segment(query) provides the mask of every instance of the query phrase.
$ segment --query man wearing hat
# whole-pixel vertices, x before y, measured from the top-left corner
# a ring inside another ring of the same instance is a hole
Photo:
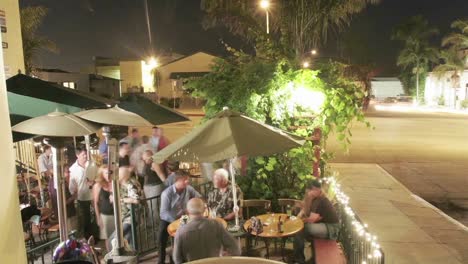
[[[307,184],[306,189],[303,208],[297,216],[302,219],[304,223],[304,229],[295,236],[294,241],[294,258],[297,263],[305,263],[304,246],[305,248],[305,240],[315,238],[336,240],[340,228],[338,216],[332,204],[323,192],[321,188],[321,182],[314,180]]]

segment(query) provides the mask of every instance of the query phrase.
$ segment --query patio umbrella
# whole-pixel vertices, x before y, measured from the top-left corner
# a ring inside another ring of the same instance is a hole
[[[203,124],[195,128],[189,133],[155,154],[153,158],[155,162],[161,163],[166,160],[212,162],[244,155],[253,156],[267,156],[272,154],[284,152],[292,148],[301,146],[305,141],[301,138],[279,129],[259,122],[255,120],[233,111],[225,109]],[[232,171],[232,162],[230,162],[230,167],[232,178],[232,182],[234,203],[237,207],[237,197],[235,185],[235,177]],[[238,217],[236,211],[236,226],[238,226]]]
[[[21,95],[45,100],[70,106],[81,108],[92,108],[105,107],[116,104],[116,102],[112,100],[104,98],[88,92],[67,88],[57,84],[49,82],[36,78],[21,74],[17,74],[6,81],[7,85],[7,91],[13,93]]]
[[[52,147],[54,160],[53,164],[54,170],[54,184],[57,190],[58,218],[59,218],[60,234],[61,241],[65,241],[68,236],[66,221],[65,194],[64,187],[62,162],[64,159],[64,146],[66,137],[72,137],[86,135],[96,132],[100,127],[96,124],[79,118],[73,115],[58,112],[54,112],[47,115],[33,118],[19,123],[12,127],[13,131],[24,133],[55,137],[49,142]]]
[[[108,154],[109,160],[108,165],[109,171],[113,171],[113,188],[114,192],[113,199],[113,203],[117,243],[118,253],[122,253],[124,248],[123,239],[123,234],[120,204],[120,199],[118,175],[118,168],[115,167],[118,163],[116,141],[115,139],[111,140],[110,130],[109,125],[126,126],[152,126],[151,123],[139,115],[122,109],[115,105],[114,107],[105,109],[95,109],[83,111],[73,114],[83,119],[95,122],[104,125],[102,129],[108,145]]]
[[[190,121],[190,119],[185,115],[165,106],[156,103],[144,96],[133,94],[120,98],[119,107],[126,110],[137,114],[144,118],[150,122],[155,125],[159,125],[178,122]]]

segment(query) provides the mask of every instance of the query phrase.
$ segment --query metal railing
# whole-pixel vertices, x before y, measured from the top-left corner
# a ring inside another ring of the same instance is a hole
[[[48,263],[52,263],[52,260],[54,249],[60,242],[60,238],[58,237],[56,238],[41,244],[40,245],[29,248],[26,253],[27,255],[27,259],[28,263],[33,264],[41,263],[42,264]],[[49,253],[50,253],[50,259],[45,256]]]
[[[133,239],[132,246],[140,257],[156,251],[158,248],[159,216],[160,200],[160,195],[147,198],[141,200],[141,206],[133,205],[131,207],[131,230]],[[203,197],[207,198],[208,193],[212,186],[212,181],[199,184],[193,186]]]
[[[158,247],[159,215],[160,195],[155,196],[147,198],[141,200],[141,206],[133,205],[131,207],[131,230],[133,239],[132,240],[132,246],[139,256],[143,256],[152,252],[156,251]]]
[[[341,227],[338,240],[342,246],[347,259],[348,264],[385,264],[385,256],[383,251],[377,243],[375,238],[370,235],[365,224],[361,221],[357,215],[353,214],[352,218],[342,204],[338,203],[337,207],[341,223]],[[358,226],[362,226],[364,228],[355,228]]]

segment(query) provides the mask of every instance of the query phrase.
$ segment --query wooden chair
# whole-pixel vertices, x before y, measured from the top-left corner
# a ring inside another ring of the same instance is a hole
[[[241,211],[243,211],[242,215],[246,217],[245,219],[249,220],[251,216],[255,216],[250,214],[250,209],[256,209],[256,211],[257,215],[267,213],[267,211],[271,209],[271,201],[267,200],[256,199],[252,199],[250,200],[241,200]],[[250,254],[249,253],[252,248],[252,238],[250,234],[247,234],[246,239],[246,246],[247,254]],[[267,247],[267,242],[265,239],[265,247]]]
[[[300,200],[285,198],[281,198],[279,199],[278,200],[278,204],[281,208],[281,212],[284,213],[286,213],[287,206],[290,206],[294,215],[296,215],[299,213],[303,206],[303,202],[304,201]]]
[[[250,213],[250,209],[253,208],[257,209],[259,213],[267,213],[267,210],[271,208],[271,201],[267,200],[255,199],[251,199],[249,200],[241,200],[241,207],[244,212],[246,212],[242,214],[247,217],[245,218],[248,219],[251,217]]]

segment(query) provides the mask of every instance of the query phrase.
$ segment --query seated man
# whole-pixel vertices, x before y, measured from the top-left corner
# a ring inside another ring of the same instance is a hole
[[[320,182],[313,180],[307,186],[304,201],[304,207],[298,215],[304,222],[304,229],[295,236],[294,241],[294,257],[296,262],[301,263],[305,263],[304,246],[306,239],[316,238],[327,239],[337,239],[338,232],[340,227],[339,223],[339,219],[335,210],[332,204],[322,191]]]
[[[193,187],[189,186],[189,176],[181,171],[177,171],[174,184],[164,190],[161,195],[160,219],[159,232],[158,236],[160,245],[159,248],[159,263],[164,263],[166,255],[166,248],[169,235],[167,231],[169,224],[182,216],[185,212],[188,201],[193,198],[197,198],[202,197]]]
[[[205,203],[199,198],[192,198],[187,205],[187,210],[190,218],[190,222],[180,227],[176,234],[173,253],[173,259],[176,264],[200,259],[220,256],[222,251],[226,250],[230,255],[237,256],[241,254],[240,248],[234,237],[216,220],[204,218],[203,215],[205,208]]]
[[[213,177],[213,183],[214,189],[208,194],[208,198],[207,205],[208,203],[208,208],[215,211],[217,216],[222,218],[227,221],[233,220],[235,217],[234,209],[233,192],[232,185],[228,179],[228,171],[222,168],[215,170]],[[243,196],[239,188],[236,185],[237,189],[237,195],[238,201],[242,200]]]

